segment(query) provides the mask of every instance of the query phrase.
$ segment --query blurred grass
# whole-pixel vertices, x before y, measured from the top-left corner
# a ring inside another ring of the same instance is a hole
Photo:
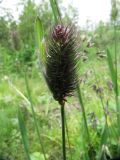
[[[41,149],[39,153],[39,144],[30,108],[28,93],[26,90],[26,86],[22,70],[26,65],[28,69],[27,72],[31,95],[36,115],[37,122],[41,131],[42,129],[41,137],[44,143],[45,148],[48,160],[61,160],[61,128],[60,115],[59,111],[60,109],[56,102],[53,100],[52,96],[47,87],[39,68],[44,66],[38,66],[37,55],[35,54],[32,41],[32,45],[25,43],[26,46],[19,51],[9,49],[4,46],[0,45],[0,53],[1,51],[0,60],[0,158],[8,158],[11,160],[26,160],[22,139],[20,135],[20,131],[18,126],[17,109],[19,107],[23,116],[24,122],[28,132],[29,147],[31,160],[43,160],[44,158]],[[117,47],[115,52],[115,44],[114,46],[115,37],[113,28],[110,23],[102,26],[96,27],[95,31],[85,31],[79,30],[80,55],[84,53],[86,57],[85,61],[81,55],[80,60],[79,77],[81,85],[82,96],[85,107],[88,126],[90,133],[93,154],[97,154],[96,159],[99,160],[104,155],[110,153],[111,157],[119,154],[118,150],[119,140],[117,120],[118,113],[116,111],[116,107],[118,103],[115,98],[115,93],[119,101],[119,97],[116,93],[115,86],[120,87],[120,77],[119,64],[118,62],[117,85],[116,83],[115,63],[114,59],[116,58],[115,53],[118,53],[117,60],[119,63],[120,58],[119,54],[120,46]],[[86,160],[87,158],[84,149],[86,146],[85,140],[83,139],[84,135],[83,131],[84,125],[82,117],[82,111],[79,107],[77,96],[75,92],[75,96],[68,99],[66,106],[66,114],[71,150],[73,159],[78,160]],[[36,27],[38,31],[36,37],[39,43],[38,45],[41,53],[42,61],[43,63],[45,58],[43,55],[45,44],[44,34],[47,34],[50,24],[47,22],[47,32],[38,29],[43,27],[41,21],[37,19],[37,23]],[[56,1],[57,0],[50,0],[51,8],[52,6],[55,22],[61,22],[60,15]],[[94,45],[92,48],[86,47],[88,43],[89,38],[93,39]],[[87,36],[88,39],[82,42],[81,38],[82,34]],[[118,26],[117,31],[117,39],[119,43],[120,30]],[[70,160],[70,155],[68,150],[69,146],[67,142],[67,159]],[[31,26],[27,21],[28,24],[27,29]],[[106,53],[106,47],[110,49]],[[97,54],[102,51],[102,55]],[[26,43],[30,40],[26,39]],[[110,76],[109,71],[110,71],[112,76]],[[26,30],[22,33],[25,34]],[[103,105],[101,102],[102,98]],[[27,98],[27,101],[24,99]]]
[[[112,156],[117,155],[118,139],[116,111],[116,103],[114,93],[114,89],[113,84],[116,83],[112,80],[116,77],[112,74],[113,78],[111,79],[109,72],[110,65],[108,65],[107,58],[107,53],[105,50],[105,57],[101,58],[96,54],[99,48],[95,46],[91,48],[87,48],[87,60],[84,62],[81,56],[80,60],[79,77],[81,85],[82,95],[83,100],[86,112],[86,116],[90,133],[92,148],[93,146],[93,153],[98,155],[96,156],[102,156],[104,151],[106,153],[105,147],[107,147]],[[10,159],[23,160],[25,159],[24,149],[23,147],[19,129],[18,127],[17,112],[17,108],[20,107],[22,112],[26,127],[28,131],[28,136],[30,151],[30,155],[32,160],[40,160],[44,159],[42,153],[42,149],[39,153],[39,144],[33,121],[32,115],[30,111],[30,105],[23,97],[24,95],[29,100],[28,93],[26,90],[26,86],[23,73],[21,71],[24,66],[20,66],[16,67],[16,64],[13,64],[13,60],[9,63],[8,57],[5,57],[5,62],[1,65],[4,69],[0,74],[0,143],[0,157],[9,157]],[[42,131],[41,136],[42,140],[44,143],[46,153],[49,160],[53,159],[58,160],[62,159],[61,154],[61,127],[59,107],[57,103],[53,99],[52,95],[49,91],[42,74],[35,57],[31,66],[27,66],[28,69],[27,72],[30,90],[30,92],[36,115],[37,122],[39,127]],[[83,139],[84,135],[83,129],[84,125],[82,117],[82,111],[79,106],[77,95],[76,92],[74,97],[68,98],[68,101],[66,105],[66,113],[69,136],[72,155],[73,159],[78,160],[85,160],[89,158],[86,155],[84,150],[87,146],[85,140]],[[43,62],[44,62],[44,32],[39,32],[39,27],[43,27],[40,21],[37,18],[37,24],[36,28],[40,34],[35,36],[43,43],[38,44]],[[115,58],[114,51],[114,44],[108,46],[110,52],[113,65],[114,63],[113,59]],[[67,142],[67,158],[70,159],[70,155],[68,150],[69,146]],[[86,42],[84,47],[84,44],[80,50],[81,54],[86,48]],[[120,79],[119,81],[120,74],[118,70],[118,88],[120,85]],[[101,97],[104,105],[104,108],[101,103],[100,97]],[[22,94],[22,96],[17,92],[14,87]],[[14,86],[13,88],[10,84],[11,82]],[[104,50],[104,46],[100,47]],[[118,45],[117,51],[120,49]],[[4,50],[4,55],[6,56],[6,54]],[[118,54],[118,61],[120,58]],[[97,160],[100,158],[96,157]],[[119,69],[119,63],[118,66]]]
[[[93,88],[93,85],[97,85],[95,77],[93,71],[93,66],[97,77],[99,81],[99,87],[103,88],[102,95],[104,103],[108,103],[106,102],[109,101],[109,107],[108,122],[110,129],[113,125],[116,129],[116,118],[115,107],[114,92],[107,83],[110,81],[110,77],[108,73],[109,72],[106,59],[99,60],[101,59],[94,58],[94,59],[83,62],[81,61],[80,75],[81,81],[81,88],[83,92],[83,100],[85,104],[87,113],[87,117],[89,124],[90,134],[92,138],[92,142],[98,151],[97,145],[98,147],[100,140],[101,132],[104,126],[104,114],[98,94]],[[33,153],[37,150],[39,153],[39,144],[38,144],[34,126],[32,122],[31,113],[29,113],[27,109],[29,106],[23,98],[19,95],[16,92],[8,83],[8,79],[9,78],[14,85],[27,97],[27,94],[25,86],[24,77],[17,75],[11,74],[9,77],[5,75],[1,77],[0,86],[0,105],[1,115],[3,112],[7,115],[8,119],[4,116],[5,120],[0,121],[8,121],[10,125],[3,124],[2,128],[6,128],[8,135],[2,131],[3,136],[1,146],[2,144],[1,151],[5,157],[8,149],[6,138],[10,139],[10,134],[9,130],[14,133],[19,137],[13,136],[14,141],[10,142],[9,147],[10,151],[9,156],[13,157],[19,160],[24,160],[24,152],[22,147],[21,149],[20,137],[18,128],[17,117],[17,109],[18,105],[22,107],[22,111],[25,115],[26,121],[28,127],[30,143],[30,152]],[[33,101],[37,115],[38,123],[43,129],[42,137],[46,147],[46,151],[50,157],[54,157],[52,158],[60,160],[61,150],[60,138],[61,133],[60,128],[60,118],[59,107],[56,107],[58,102],[54,102],[52,96],[47,87],[43,77],[40,73],[36,75],[36,71],[32,71],[29,77],[29,83],[31,91]],[[78,113],[81,112],[78,106],[77,95],[68,100],[68,104],[66,105],[67,115],[67,120],[69,128],[69,134],[71,146],[73,157],[77,160],[80,154],[80,149],[82,154],[82,143],[83,145],[82,136],[78,133],[82,132],[82,127],[80,130],[79,125],[83,126],[81,120],[82,114]],[[112,153],[115,154],[113,150],[117,143],[117,141],[112,134],[112,138],[108,140],[107,144],[112,144],[109,146]],[[15,151],[16,142],[19,152]],[[20,156],[22,158],[16,158]],[[15,141],[19,140],[19,142]]]

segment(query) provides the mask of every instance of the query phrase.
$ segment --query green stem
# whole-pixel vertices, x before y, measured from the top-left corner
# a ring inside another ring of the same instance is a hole
[[[42,152],[44,156],[44,159],[47,160],[45,153],[45,152],[42,141],[40,135],[39,129],[36,116],[34,109],[34,108],[31,96],[29,87],[27,77],[25,72],[25,79],[26,87],[29,99],[32,112],[33,117],[36,130],[38,136],[39,142],[41,146]]]
[[[54,2],[55,4],[58,16],[58,23],[60,20],[61,25],[62,23],[61,14],[59,9],[57,1],[55,0]]]
[[[115,37],[114,45],[115,49],[114,47],[115,51],[115,62],[116,76],[116,93],[118,96],[118,88],[117,85],[118,87],[117,82],[117,73],[118,75],[117,70],[117,45],[116,32],[116,25],[114,21],[114,39]]]
[[[62,144],[63,156],[63,160],[66,160],[66,147],[65,134],[65,115],[64,108],[64,104],[61,104],[61,116],[62,130]]]
[[[89,129],[88,128],[86,115],[83,102],[81,92],[79,85],[77,85],[77,90],[79,101],[81,106],[83,118],[84,123],[87,136],[87,140],[90,146],[90,140]]]
[[[115,84],[115,99],[116,99],[117,112],[119,113],[117,115],[119,115],[120,110],[119,110],[119,102],[118,102],[118,96],[119,96],[119,93],[118,93],[118,79],[117,78],[118,77],[118,71],[117,71],[117,39],[116,39],[116,25],[114,21],[114,38],[115,38],[114,45],[116,47],[114,49],[115,49],[115,73],[116,74],[115,77],[116,77],[116,82],[115,82],[116,84]],[[120,117],[118,116],[118,120],[120,120]],[[120,121],[119,121],[120,122]]]
[[[119,98],[118,84],[118,73],[117,60],[118,56],[117,55],[117,37],[116,39],[117,35],[116,31],[117,33],[116,28],[116,21],[114,21],[114,39],[115,37],[114,44],[115,49],[114,47],[115,53],[115,77],[116,77],[115,81],[116,79],[115,84],[115,97],[116,105],[117,113],[117,117],[118,131],[119,135],[117,136],[120,136],[120,124],[119,126],[120,122],[120,107],[119,109],[120,105],[119,107],[119,101],[118,96]],[[118,144],[118,152],[120,152],[120,144]]]
[[[66,133],[68,141],[69,148],[70,154],[71,159],[70,157],[71,160],[72,160],[72,155],[70,143],[69,133],[68,128],[66,117],[66,113],[65,116],[65,121],[66,129]]]
[[[27,134],[27,132],[24,119],[20,108],[18,108],[18,117],[19,127],[22,139],[24,148],[26,154],[27,160],[31,160],[30,156],[29,147],[29,142]]]

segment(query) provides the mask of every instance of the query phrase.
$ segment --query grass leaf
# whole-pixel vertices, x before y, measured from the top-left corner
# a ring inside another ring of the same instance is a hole
[[[31,160],[29,152],[29,146],[27,133],[26,128],[23,117],[22,113],[20,109],[18,109],[18,116],[19,126],[21,134],[24,147],[25,153],[26,151],[26,156],[28,160]]]
[[[76,90],[77,88],[78,98],[79,102],[81,107],[83,120],[83,128],[85,135],[84,133],[84,138],[83,138],[86,144],[89,145],[91,144],[89,132],[87,121],[86,112],[85,111],[85,107],[83,101],[82,94],[81,96],[81,91],[79,85],[77,85],[77,86]],[[87,150],[87,148],[84,144],[84,150],[87,152],[86,155],[88,158],[86,159],[89,159],[90,158]]]
[[[60,12],[57,1],[55,0],[50,0],[50,2],[53,13],[55,21],[55,23],[58,23],[60,21],[61,23],[61,16]]]
[[[116,74],[113,62],[111,54],[109,50],[107,48],[107,59],[110,72],[111,77],[114,87],[115,93],[116,91],[116,77],[117,79]]]
[[[44,63],[46,58],[45,49],[44,34],[44,28],[42,22],[38,16],[35,23],[35,32],[37,47],[40,53],[39,54],[39,58],[41,61],[41,63]]]
[[[31,108],[31,109],[33,117],[35,127],[38,137],[39,142],[41,147],[42,152],[45,160],[47,160],[44,148],[42,140],[40,133],[40,132],[37,120],[36,115],[33,104],[31,93],[30,88],[28,82],[28,78],[26,72],[25,73],[25,83],[28,96],[28,98],[30,102],[31,106],[30,104]]]

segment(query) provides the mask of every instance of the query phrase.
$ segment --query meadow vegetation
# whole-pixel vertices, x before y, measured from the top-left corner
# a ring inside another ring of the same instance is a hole
[[[45,33],[45,37],[46,47],[49,37],[49,33],[54,25],[54,16],[49,1],[44,1],[38,6],[31,0],[21,1],[21,3],[23,10],[17,23],[13,18],[9,10],[5,11],[2,7],[0,10],[4,10],[4,14],[0,16],[0,160],[4,159],[13,160],[45,160],[42,149],[43,146],[46,155],[46,159],[51,160],[62,160],[61,135],[61,121],[60,108],[50,92],[41,71],[41,66],[39,63],[37,52],[35,24],[35,20],[38,15],[43,24]],[[112,3],[111,20],[107,23],[100,22],[94,29],[87,30],[77,25],[76,21],[78,14],[76,10],[70,6],[68,11],[63,9],[61,0],[58,4],[62,15],[63,22],[66,24],[74,24],[77,29],[79,50],[79,64],[78,75],[83,104],[85,110],[90,137],[90,143],[89,145],[85,137],[85,130],[82,111],[79,101],[77,91],[75,92],[73,97],[69,97],[65,106],[65,111],[67,126],[66,147],[68,160],[106,160],[111,158],[120,156],[120,143],[119,120],[120,109],[119,98],[120,72],[119,67],[120,55],[120,25],[119,4]],[[36,131],[36,123],[40,134],[40,138]],[[42,144],[42,148],[39,141],[41,138]]]

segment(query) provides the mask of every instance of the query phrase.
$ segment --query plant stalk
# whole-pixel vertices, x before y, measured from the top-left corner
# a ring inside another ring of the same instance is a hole
[[[25,79],[26,87],[29,99],[32,112],[33,117],[36,130],[38,137],[39,141],[42,151],[43,155],[45,160],[47,160],[45,153],[44,147],[43,146],[42,139],[41,139],[38,125],[36,116],[33,104],[31,96],[29,87],[26,73],[25,74]]]
[[[115,98],[116,102],[117,116],[118,131],[119,135],[118,134],[119,137],[117,138],[120,138],[120,124],[119,126],[120,122],[120,109],[119,98],[117,97],[119,97],[118,82],[118,67],[117,60],[118,56],[117,55],[117,37],[116,39],[117,35],[116,24],[116,19],[114,22],[114,39],[115,37],[114,43],[115,57],[115,76],[116,78],[115,81],[116,79],[115,84]],[[118,144],[118,152],[120,152],[120,144]]]
[[[116,82],[115,87],[115,96],[117,109],[118,115],[117,113],[118,117],[117,115],[118,121],[118,125],[120,121],[120,116],[119,115],[120,111],[119,106],[118,95],[119,97],[118,86],[118,78],[117,80],[118,74],[117,61],[118,56],[117,55],[117,42],[116,35],[117,37],[116,32],[116,25],[114,21],[114,36],[115,40],[114,43],[115,49],[114,47],[115,51],[115,72],[116,76],[115,74],[116,78],[116,80],[115,84]]]
[[[89,129],[88,128],[86,115],[84,106],[82,98],[81,91],[79,85],[77,85],[77,90],[79,102],[81,106],[83,118],[84,123],[87,137],[87,139],[89,146],[91,144],[90,141]]]
[[[65,113],[64,104],[61,104],[61,116],[62,130],[62,146],[63,156],[63,160],[66,160],[66,146],[65,133]]]
[[[70,154],[70,159],[72,160],[72,153],[70,143],[69,132],[67,123],[66,116],[66,111],[65,114],[65,120],[66,130],[66,134],[68,141],[69,150]]]

